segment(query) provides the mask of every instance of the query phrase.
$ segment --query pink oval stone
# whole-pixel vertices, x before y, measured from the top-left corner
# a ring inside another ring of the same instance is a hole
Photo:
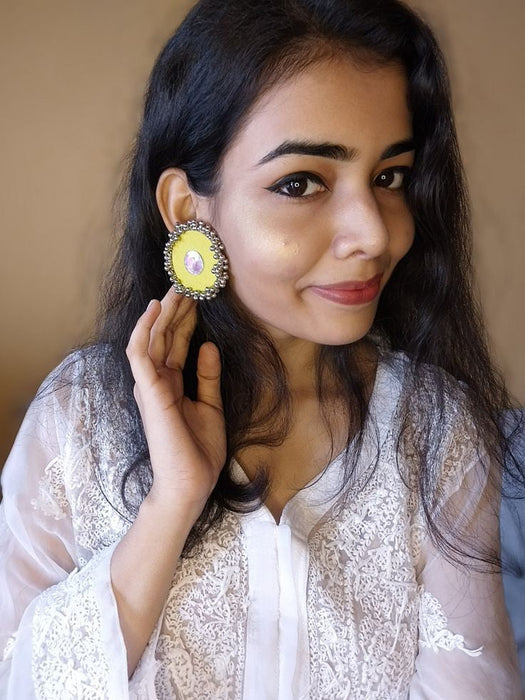
[[[189,250],[186,254],[184,258],[184,265],[186,269],[190,274],[194,275],[198,275],[203,271],[204,265],[203,260],[201,256],[198,252],[194,250]]]

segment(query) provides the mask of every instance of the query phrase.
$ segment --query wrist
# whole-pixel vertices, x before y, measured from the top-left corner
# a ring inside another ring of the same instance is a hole
[[[200,500],[183,497],[180,493],[175,493],[156,487],[153,485],[140,507],[140,511],[145,517],[151,518],[156,522],[162,521],[163,527],[173,526],[176,529],[186,529],[188,534],[202,512],[206,502],[205,500]]]

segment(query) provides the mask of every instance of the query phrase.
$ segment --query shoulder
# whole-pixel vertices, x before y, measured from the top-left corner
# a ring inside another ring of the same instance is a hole
[[[472,406],[473,398],[467,385],[453,376],[443,368],[427,363],[417,362],[407,354],[402,352],[381,352],[379,367],[385,379],[397,396],[403,416],[413,423],[414,427],[424,425],[428,428],[439,423],[440,427],[463,423],[466,429],[468,424],[471,430],[475,431]]]
[[[435,470],[440,470],[442,478],[453,471],[457,478],[460,472],[467,470],[476,462],[486,461],[486,434],[484,439],[476,415],[475,398],[465,383],[459,380],[442,368],[428,363],[418,363],[405,353],[388,352],[381,355],[380,366],[386,383],[395,396],[396,407],[394,417],[394,423],[403,453],[415,464],[425,465],[426,474],[430,477]]]
[[[403,384],[403,397],[400,402],[399,423],[400,444],[412,472],[417,475],[419,492],[435,516],[455,494],[461,494],[463,507],[466,500],[477,503],[490,484],[498,482],[498,465],[493,458],[493,444],[490,437],[488,424],[481,424],[476,409],[476,399],[468,385],[454,377],[444,369],[430,364],[416,364],[403,355],[400,361],[404,365]]]
[[[96,420],[104,420],[108,411],[112,404],[123,405],[127,390],[126,373],[126,364],[108,344],[96,344],[79,349],[71,353],[44,379],[31,405],[31,410],[37,412],[48,411],[52,408],[56,417],[61,415],[70,420],[80,413],[83,415],[84,420],[94,417],[93,411],[96,411]]]
[[[63,361],[49,373],[42,383],[36,395],[36,400],[49,395],[71,397],[84,390],[95,391],[100,387],[104,388],[108,381],[114,385],[121,383],[123,373],[122,364],[119,360],[115,350],[108,344],[94,344],[76,350],[67,355]]]
[[[28,411],[2,474],[5,508],[9,518],[22,517],[29,527],[51,534],[64,531],[75,541],[75,555],[80,563],[87,561],[94,552],[115,538],[128,524],[121,496],[122,474],[129,465],[128,455],[137,438],[131,429],[123,396],[119,369],[111,366],[107,347],[92,346],[72,353],[45,379]]]
[[[103,453],[108,456],[118,438],[124,440],[136,426],[133,411],[133,396],[126,395],[126,383],[122,367],[109,346],[95,345],[72,352],[46,377],[29,407],[17,437],[5,470],[9,474],[9,465],[16,461],[18,473],[22,464],[29,461],[27,468],[47,468],[46,464],[57,460],[66,467],[73,469],[82,461],[79,456],[83,453],[95,455]]]

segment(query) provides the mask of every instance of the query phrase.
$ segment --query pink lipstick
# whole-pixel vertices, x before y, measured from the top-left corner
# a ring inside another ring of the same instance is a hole
[[[366,281],[350,281],[328,285],[314,286],[310,287],[311,291],[319,296],[336,303],[347,305],[359,305],[368,303],[374,300],[379,294],[381,284],[382,274],[379,274]]]

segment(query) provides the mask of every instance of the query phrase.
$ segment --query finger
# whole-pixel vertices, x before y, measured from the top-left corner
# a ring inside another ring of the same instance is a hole
[[[200,347],[197,364],[197,376],[198,380],[197,389],[197,398],[198,400],[222,411],[222,400],[220,388],[221,363],[219,351],[216,345],[210,342],[206,342]]]
[[[139,408],[139,411],[142,413],[143,406],[142,397],[139,386],[136,382],[133,388],[133,392],[134,398]]]
[[[166,333],[166,339],[170,344],[167,349],[166,366],[172,369],[178,369],[182,370],[185,364],[191,339],[193,335],[197,321],[196,308],[194,304],[189,306],[185,314],[177,318],[176,321]]]
[[[151,330],[149,345],[148,351],[152,360],[157,367],[164,365],[168,352],[171,347],[173,328],[188,311],[188,302],[193,301],[175,293],[171,288],[161,301],[161,312],[155,322]]]
[[[150,358],[148,350],[150,340],[151,330],[161,311],[161,306],[159,300],[151,300],[145,312],[140,316],[130,337],[126,352],[135,381],[140,384],[153,381],[156,376],[156,372]]]
[[[165,332],[168,327],[172,324],[176,314],[180,313],[181,314],[185,313],[194,303],[193,299],[189,298],[174,291],[173,287],[171,287],[162,299],[161,304],[162,311],[155,325],[159,333]]]

